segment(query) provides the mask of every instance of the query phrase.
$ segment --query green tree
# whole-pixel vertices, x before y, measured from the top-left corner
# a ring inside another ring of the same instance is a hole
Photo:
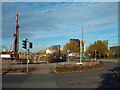
[[[107,54],[108,50],[108,49],[105,43],[100,40],[99,40],[97,41],[96,41],[88,47],[88,53],[90,53],[93,57],[95,54],[95,49],[96,51],[96,55],[98,55],[103,56]]]
[[[111,59],[113,56],[113,51],[109,50],[108,53],[108,55]]]
[[[87,52],[89,52],[87,53],[92,55],[90,56],[93,56],[95,51],[95,47],[94,49],[93,44],[91,44],[88,48]]]
[[[70,43],[68,43],[64,45],[62,52],[63,54],[67,54],[67,50],[70,50]]]
[[[65,44],[62,51],[63,54],[67,54],[67,50],[70,50],[72,52],[79,52],[80,49],[78,43],[77,43],[74,41],[70,41],[70,43]]]

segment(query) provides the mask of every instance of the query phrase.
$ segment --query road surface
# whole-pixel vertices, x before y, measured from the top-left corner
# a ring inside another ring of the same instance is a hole
[[[118,80],[120,80],[118,73],[118,70],[120,70],[120,68],[118,68],[118,63],[112,62],[104,62],[105,66],[106,64],[107,66],[108,67],[100,70],[96,70],[83,72],[74,73],[60,74],[55,74],[55,78],[57,81],[59,89],[60,88],[69,88],[67,87],[72,88],[115,88],[119,86],[120,84],[119,82],[118,84]]]
[[[118,87],[120,84],[119,82],[118,84],[118,80],[120,80],[119,76],[117,72],[120,68],[118,68],[118,63],[114,62],[104,62],[105,66],[106,64],[107,66],[108,67],[100,70],[89,71],[83,72],[60,74],[53,74],[49,73],[49,68],[54,64],[41,64],[39,68],[34,71],[33,70],[33,75],[28,75],[10,76],[5,75],[2,77],[3,81],[3,88],[118,88]]]

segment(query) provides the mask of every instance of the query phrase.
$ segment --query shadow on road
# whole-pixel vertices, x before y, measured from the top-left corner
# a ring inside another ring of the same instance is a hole
[[[100,82],[100,86],[97,87],[100,88],[119,88],[120,86],[120,75],[119,70],[120,72],[120,67],[116,67],[111,70],[107,70],[111,72],[104,74],[103,74],[99,76],[103,79],[101,83]]]

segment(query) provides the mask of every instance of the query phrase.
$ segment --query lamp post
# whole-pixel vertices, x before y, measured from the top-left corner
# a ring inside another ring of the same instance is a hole
[[[89,24],[85,25],[82,25],[82,41],[80,41],[80,64],[82,64],[81,60],[82,61],[81,55],[83,58],[84,48],[84,40],[83,42],[84,35],[84,31],[83,33],[84,29],[84,26],[92,26]],[[82,48],[81,46],[82,44]]]

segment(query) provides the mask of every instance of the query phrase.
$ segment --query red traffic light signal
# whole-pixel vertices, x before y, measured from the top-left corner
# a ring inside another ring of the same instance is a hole
[[[24,46],[21,46],[25,49],[27,49],[27,39],[22,41],[23,42],[22,45]]]

